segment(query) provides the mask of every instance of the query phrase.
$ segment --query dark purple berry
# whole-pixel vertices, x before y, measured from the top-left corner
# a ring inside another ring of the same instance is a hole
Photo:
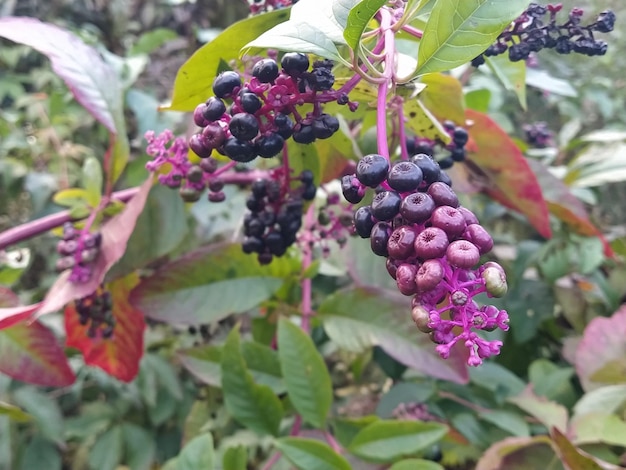
[[[308,124],[297,124],[294,129],[292,136],[293,140],[298,143],[303,144],[309,144],[315,141],[315,136],[312,125]]]
[[[314,175],[312,171],[310,170],[303,170],[300,175],[299,178],[300,181],[305,184],[309,184],[313,183],[314,179]]]
[[[430,220],[431,224],[435,227],[437,227],[445,231],[451,240],[461,235],[464,231],[466,227],[465,219],[461,212],[454,208],[449,206],[439,206],[434,210]]]
[[[314,120],[312,124],[314,134],[316,138],[321,139],[325,139],[331,137],[339,128],[339,122],[337,118],[333,116],[326,114],[322,114]]]
[[[202,136],[202,134],[193,134],[189,139],[188,143],[189,147],[198,157],[203,158],[207,158],[211,156],[212,148],[205,144],[205,140]]]
[[[215,95],[219,98],[225,98],[231,96],[234,90],[242,86],[242,82],[240,77],[238,73],[233,71],[226,71],[219,74],[214,81],[212,88]]]
[[[418,257],[424,260],[442,257],[446,252],[449,242],[447,234],[442,229],[435,227],[429,227],[420,232],[415,241],[415,252]]]
[[[392,228],[388,223],[384,222],[377,222],[372,229],[370,236],[370,240],[371,248],[372,252],[379,256],[388,256],[387,248],[387,244],[389,239],[392,232]]]
[[[188,169],[187,174],[187,179],[189,182],[196,183],[200,183],[202,180],[204,175],[204,171],[202,169],[199,165],[193,165]]]
[[[429,186],[427,191],[437,206],[450,206],[455,208],[459,206],[459,201],[457,196],[453,190],[449,186],[444,183],[440,182],[435,182]]]
[[[440,167],[440,169],[444,170],[453,167],[454,163],[454,161],[450,156],[437,160]]]
[[[216,123],[209,123],[202,131],[201,135],[202,135],[204,145],[208,148],[215,149],[221,147],[224,143],[226,139],[226,133],[220,125]]]
[[[450,187],[452,186],[452,181],[449,175],[444,171],[440,171],[440,175],[438,181],[443,183]]]
[[[451,243],[447,248],[446,253],[446,257],[450,265],[463,269],[471,269],[479,260],[480,256],[479,249],[472,243],[466,240],[458,240]]]
[[[274,81],[279,75],[279,71],[277,63],[272,59],[262,59],[253,66],[252,75],[258,79],[262,83],[270,83]]]
[[[274,125],[276,128],[276,132],[280,135],[285,139],[288,139],[293,134],[294,122],[285,114],[280,113],[275,115],[274,120]]]
[[[387,258],[386,263],[386,267],[387,271],[391,277],[395,280],[396,280],[397,268],[404,262],[401,260],[395,260],[391,258]]]
[[[272,231],[266,235],[264,240],[265,244],[272,254],[276,256],[282,256],[286,251],[287,247],[283,238],[280,232]]]
[[[284,144],[284,140],[279,134],[275,133],[270,133],[256,139],[255,144],[256,150],[259,156],[263,158],[270,158],[276,156],[283,148]]]
[[[194,122],[197,126],[201,127],[205,127],[209,122],[204,116],[204,113],[207,107],[205,103],[200,103],[195,109],[193,115]]]
[[[410,296],[415,294],[417,290],[416,280],[417,268],[412,264],[404,263],[399,265],[396,271],[396,281],[398,289],[403,295]]]
[[[416,223],[420,224],[429,219],[436,206],[431,196],[425,193],[413,193],[405,197],[400,206],[400,213],[405,220],[410,223]]]
[[[225,153],[231,160],[243,163],[250,162],[256,158],[253,145],[248,142],[232,137],[225,142],[223,149]]]
[[[213,122],[220,119],[226,111],[226,106],[222,100],[215,97],[210,97],[206,102],[205,107],[203,113],[203,117],[208,121]]]
[[[403,260],[411,258],[414,254],[414,245],[416,237],[416,231],[412,227],[406,226],[401,226],[393,231],[389,239],[387,246],[387,250],[390,257],[399,260]]]
[[[220,179],[214,179],[208,183],[208,189],[212,192],[217,192],[222,191],[225,185],[224,181]]]
[[[459,206],[457,209],[463,216],[465,220],[467,226],[474,224],[478,224],[479,222],[477,218],[473,212],[465,207]]]
[[[356,173],[357,179],[364,185],[374,188],[386,180],[389,169],[389,161],[381,155],[375,154],[370,154],[361,158],[357,165]]]
[[[242,109],[247,113],[252,114],[256,113],[263,105],[261,100],[256,94],[252,93],[245,93],[240,96],[240,101]]]
[[[371,207],[372,214],[377,220],[384,221],[392,220],[399,212],[399,210],[402,200],[401,196],[396,191],[382,191],[375,196],[372,202]]]
[[[455,127],[452,136],[453,141],[456,146],[461,147],[465,146],[469,138],[469,136],[467,130],[461,127]]]
[[[466,157],[466,153],[464,148],[460,147],[456,147],[452,149],[451,148],[449,158],[451,159],[453,163],[456,162],[461,162],[465,161]],[[445,169],[442,165],[440,160],[439,162],[440,166],[440,167],[444,169]]]
[[[308,70],[309,66],[309,59],[305,54],[294,52],[284,54],[281,60],[281,66],[284,72],[289,75],[293,77],[297,77]]]
[[[402,192],[414,191],[419,187],[423,179],[423,175],[421,169],[414,163],[407,161],[402,161],[394,164],[388,172],[387,182],[391,188],[397,191]]]
[[[232,135],[238,139],[245,141],[251,140],[258,134],[259,128],[257,117],[247,113],[238,113],[233,116],[229,123],[229,129]]]
[[[259,253],[264,249],[264,244],[261,238],[255,237],[245,237],[242,243],[242,248],[244,252],[249,254],[254,252]]]
[[[301,197],[305,200],[309,201],[314,199],[316,195],[317,191],[316,185],[312,184],[308,184],[304,186],[304,188]]]
[[[443,279],[444,275],[444,270],[440,261],[436,259],[429,259],[422,264],[417,271],[415,278],[418,293],[428,292],[434,290],[440,283]]]
[[[342,194],[347,201],[352,204],[357,204],[363,199],[363,195],[359,191],[359,187],[353,184],[353,179],[355,179],[355,175],[346,175],[341,178]]]
[[[606,10],[599,14],[596,21],[593,25],[594,30],[599,32],[606,33],[613,31],[616,18],[616,16],[614,12],[610,10]]]
[[[361,238],[369,238],[373,227],[375,222],[372,216],[371,209],[369,206],[363,206],[356,210],[354,214],[354,224],[356,232]]]
[[[419,167],[422,172],[424,182],[429,185],[439,180],[441,170],[439,166],[429,155],[425,154],[418,154],[411,157],[410,161],[414,163]]]
[[[205,172],[211,174],[215,172],[218,169],[219,165],[218,161],[212,157],[208,157],[201,160],[199,163],[200,168]]]
[[[462,238],[470,242],[475,245],[478,249],[480,254],[484,254],[490,251],[493,247],[494,243],[492,238],[488,232],[480,225],[476,223],[474,224],[468,225],[462,235]]]
[[[217,203],[222,202],[226,199],[226,195],[223,191],[220,191],[216,192],[210,192],[208,195],[208,199],[210,202]]]
[[[271,253],[267,252],[262,252],[264,253],[259,253],[257,257],[259,264],[263,265],[267,265],[270,264],[273,259],[273,255]]]

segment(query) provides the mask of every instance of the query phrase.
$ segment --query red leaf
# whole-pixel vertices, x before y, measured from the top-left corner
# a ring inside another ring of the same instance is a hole
[[[613,257],[614,253],[608,242],[602,233],[590,220],[583,203],[573,195],[568,186],[552,174],[545,165],[538,161],[530,159],[527,161],[535,174],[542,188],[550,213],[571,227],[572,230],[582,235],[591,236],[596,236],[601,239],[604,246],[604,252],[606,256]]]
[[[29,324],[24,323],[16,324],[0,331],[0,372],[4,373],[17,380],[37,385],[44,386],[60,387],[72,384],[75,380],[75,376],[68,363],[63,350],[54,334],[39,322],[34,322]]]
[[[578,344],[575,357],[575,367],[584,390],[589,391],[604,385],[620,383],[626,383],[626,306],[623,306],[609,318],[599,317],[592,320],[586,327],[582,338]]]
[[[122,381],[129,382],[137,375],[139,368],[139,363],[143,353],[143,336],[145,328],[144,316],[142,312],[131,305],[128,301],[129,293],[138,282],[137,275],[130,275],[112,282],[107,288],[112,293],[113,303],[112,313],[116,321],[112,338],[106,339],[98,337],[90,339],[87,335],[88,326],[80,325],[78,315],[73,304],[65,307],[65,326],[67,334],[67,346],[76,348],[82,352],[86,364],[98,367]]]
[[[477,151],[470,153],[469,165],[475,164],[488,180],[483,189],[491,197],[506,206],[523,213],[538,232],[545,238],[551,237],[548,208],[538,181],[522,153],[509,136],[490,118],[485,114],[468,109],[465,116],[475,124],[468,130],[477,147]]]
[[[80,38],[65,30],[30,17],[0,17],[0,36],[15,42],[32,47],[49,58],[54,72],[62,78],[76,99],[80,103],[100,122],[112,133],[118,134],[114,114],[123,110],[122,90],[116,73],[100,56],[94,48],[85,44]]]
[[[9,308],[0,308],[0,330],[10,327],[29,318],[37,311],[41,304],[40,302],[36,304]]]
[[[68,278],[71,272],[67,271],[60,275],[47,294],[40,309],[36,312],[37,316],[61,310],[67,304],[73,300],[84,297],[94,292],[103,281],[107,272],[124,254],[128,240],[134,229],[138,217],[143,209],[152,184],[152,175],[141,186],[138,193],[129,201],[123,211],[103,224],[101,229],[102,239],[101,251],[93,268],[91,278],[87,283],[81,284],[69,283]]]

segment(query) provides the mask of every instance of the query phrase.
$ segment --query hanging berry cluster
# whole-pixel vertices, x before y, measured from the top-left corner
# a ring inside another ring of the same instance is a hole
[[[100,251],[102,237],[99,232],[91,233],[87,231],[77,229],[70,221],[63,225],[63,232],[62,239],[57,244],[57,251],[61,256],[56,263],[56,271],[61,272],[71,268],[69,281],[75,283],[85,283],[90,279],[93,265]]]
[[[510,61],[518,61],[527,59],[531,52],[538,52],[543,49],[552,49],[561,54],[578,53],[590,56],[605,55],[608,46],[606,41],[595,39],[594,33],[607,33],[613,30],[616,17],[613,11],[607,10],[600,13],[592,24],[582,25],[583,10],[579,8],[574,8],[569,12],[567,20],[561,24],[557,24],[557,14],[563,9],[561,4],[540,5],[532,2],[525,12],[513,22],[509,28],[500,34],[497,40],[482,54],[472,61],[472,65],[479,66],[485,62],[484,57],[496,56],[508,51]],[[544,19],[547,14],[549,19]]]
[[[357,163],[356,174],[343,177],[343,194],[349,202],[358,203],[363,197],[367,188],[375,188],[376,194],[371,204],[360,207],[354,214],[354,224],[357,234],[363,238],[369,238],[372,251],[377,255],[385,257],[387,269],[402,294],[413,297],[412,317],[420,330],[429,334],[441,356],[447,359],[454,344],[462,340],[470,353],[468,365],[479,365],[483,359],[499,353],[502,342],[484,340],[474,330],[508,329],[508,315],[493,307],[479,307],[472,297],[484,292],[491,296],[501,296],[508,290],[504,270],[493,261],[476,268],[481,255],[488,253],[493,246],[492,238],[469,209],[461,206],[446,174],[432,158],[425,154],[418,154],[405,161],[392,164],[382,155],[372,154],[364,157]]]
[[[201,158],[209,158],[214,150],[237,162],[250,162],[257,157],[270,158],[280,153],[287,138],[292,138],[295,142],[306,144],[331,137],[339,128],[339,122],[336,117],[322,112],[321,104],[334,101],[355,110],[357,103],[351,103],[344,92],[331,90],[335,80],[331,70],[333,63],[328,60],[315,61],[309,70],[310,62],[307,55],[299,53],[286,53],[281,60],[281,70],[274,59],[262,59],[253,66],[252,77],[246,82],[238,72],[226,71],[217,76],[212,87],[214,95],[205,102],[198,105],[194,112],[194,122],[203,130],[189,138],[189,147]],[[313,105],[313,110],[303,115],[298,109],[305,105]]]
[[[315,198],[317,188],[313,182],[313,174],[308,170],[303,171],[294,181],[298,183],[296,187],[291,186],[289,179],[285,179],[283,167],[271,172],[269,178],[256,180],[252,185],[252,192],[246,201],[248,211],[244,217],[244,233],[245,237],[242,243],[242,248],[245,253],[257,253],[258,261],[262,264],[269,264],[275,255],[279,257],[285,254],[287,250],[297,239],[297,233],[302,225],[302,214],[305,201],[309,201]]]
[[[113,300],[110,292],[102,288],[99,288],[91,294],[75,301],[75,307],[79,317],[80,324],[84,326],[89,325],[87,331],[87,337],[94,338],[100,336],[106,339],[112,337],[115,325],[115,319],[112,312],[113,304]]]

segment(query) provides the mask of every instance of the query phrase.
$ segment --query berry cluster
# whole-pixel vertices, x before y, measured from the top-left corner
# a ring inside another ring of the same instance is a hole
[[[158,178],[160,183],[170,188],[178,189],[181,196],[186,202],[195,202],[199,200],[204,190],[208,188],[208,199],[212,202],[221,202],[225,200],[225,195],[223,191],[224,183],[219,176],[223,171],[219,167],[218,161],[211,157],[203,159],[197,164],[192,164],[188,159],[188,147],[184,138],[175,138],[170,130],[166,130],[157,136],[153,131],[146,132],[145,138],[148,142],[146,153],[154,159],[145,164],[148,170],[154,172],[168,169],[167,173],[161,173]]]
[[[590,56],[604,55],[608,48],[606,41],[594,39],[594,32],[607,33],[613,30],[616,18],[614,12],[607,10],[599,14],[593,23],[586,26],[581,24],[583,12],[581,8],[573,8],[569,13],[567,21],[558,25],[556,19],[557,14],[562,8],[561,4],[540,5],[532,2],[525,12],[512,23],[485,52],[472,61],[472,65],[479,66],[485,62],[484,57],[500,55],[508,50],[510,61],[526,60],[532,52],[537,52],[546,48],[553,49],[560,54],[567,54],[574,52]],[[546,15],[550,16],[545,20]]]
[[[251,188],[252,192],[246,201],[248,211],[244,217],[244,239],[242,243],[242,248],[245,253],[257,253],[259,263],[264,264],[269,264],[275,255],[279,257],[285,254],[287,250],[297,239],[297,233],[302,225],[302,213],[305,201],[314,200],[316,193],[316,187],[313,181],[313,174],[308,170],[303,171],[297,179],[298,186],[293,188],[288,184],[281,184],[280,181],[283,176],[282,168],[272,171],[270,179],[260,179],[254,182]]]
[[[472,297],[484,292],[491,296],[502,296],[507,290],[506,278],[503,270],[497,263],[490,262],[476,268],[481,256],[493,248],[493,240],[470,210],[459,205],[459,201],[445,173],[431,157],[425,154],[414,155],[410,160],[397,162],[392,165],[382,155],[372,154],[361,159],[357,165],[356,174],[345,177],[342,182],[344,195],[349,202],[356,203],[361,200],[367,187],[376,188],[376,194],[370,205],[360,207],[354,214],[354,224],[357,234],[363,238],[370,238],[371,249],[377,255],[387,258],[386,266],[402,294],[413,297],[412,316],[419,329],[429,334],[441,356],[447,359],[454,344],[462,340],[470,353],[468,364],[474,366],[482,363],[482,359],[499,353],[502,342],[482,339],[474,330],[508,329],[508,315],[492,306],[479,307]],[[461,332],[457,334],[455,327],[461,327]]]
[[[66,222],[63,227],[63,234],[62,238],[57,245],[57,251],[61,256],[56,263],[56,270],[59,272],[71,269],[69,281],[75,283],[86,283],[90,278],[93,264],[99,254],[102,237],[99,232],[91,233],[82,230],[76,229],[71,222]]]
[[[95,338],[99,333],[102,338],[111,338],[113,334],[115,323],[115,319],[112,312],[113,304],[111,293],[108,291],[100,288],[91,294],[75,301],[75,307],[78,314],[80,324],[84,326],[89,324],[87,335],[91,338]]]
[[[339,128],[339,121],[335,117],[322,112],[320,104],[335,101],[356,109],[356,103],[349,102],[346,94],[332,89],[335,79],[331,70],[333,63],[328,60],[315,61],[311,66],[307,55],[299,53],[287,53],[281,58],[280,69],[275,59],[260,59],[252,68],[252,77],[246,81],[236,71],[226,71],[217,76],[212,87],[214,95],[205,102],[198,105],[194,112],[194,121],[203,130],[189,138],[189,146],[200,158],[208,158],[214,150],[238,162],[250,162],[257,157],[270,158],[281,152],[286,139],[290,138],[299,143],[306,144],[331,137]],[[297,108],[305,105],[313,105],[313,110],[302,117]]]
[[[453,121],[444,121],[442,125],[451,138],[451,142],[446,145],[441,141],[415,136],[407,138],[406,143],[407,151],[409,155],[424,154],[428,155],[437,161],[441,169],[447,169],[452,167],[455,162],[461,162],[465,160],[466,156],[466,151],[465,147],[469,139],[468,133],[466,129],[460,126],[456,126]]]
[[[548,147],[552,144],[554,137],[553,132],[548,127],[546,122],[536,122],[531,124],[525,124],[523,127],[525,141],[531,146],[537,148],[544,148]]]
[[[250,14],[253,15],[289,7],[298,2],[295,0],[248,0],[248,4],[250,9]]]
[[[304,246],[304,249],[309,249],[316,245],[320,247],[322,256],[327,257],[330,253],[330,241],[334,241],[342,248],[345,244],[349,236],[353,234],[353,212],[351,208],[341,203],[341,196],[337,193],[330,193],[327,197],[325,204],[319,208],[317,220],[310,225],[306,227],[308,236],[300,241],[309,246]]]

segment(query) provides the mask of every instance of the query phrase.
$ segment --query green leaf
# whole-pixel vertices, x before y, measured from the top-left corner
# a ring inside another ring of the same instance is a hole
[[[494,410],[478,414],[481,420],[486,421],[511,434],[512,435],[520,437],[530,437],[530,430],[528,425],[521,415],[515,413],[502,410]]]
[[[61,470],[62,466],[62,461],[60,453],[56,446],[50,441],[36,435],[33,438],[23,450],[23,456],[20,463],[20,470],[31,470],[42,467],[42,463],[45,463],[45,470]]]
[[[87,193],[86,196],[86,202],[92,207],[98,207],[101,199],[103,180],[102,168],[97,158],[90,156],[92,157],[87,157],[83,165],[82,172],[82,185],[85,189]]]
[[[7,417],[12,421],[17,422],[27,422],[32,419],[30,415],[22,410],[20,408],[5,402],[0,401],[0,415],[3,415]]]
[[[529,387],[523,393],[516,397],[510,398],[507,400],[514,404],[532,416],[536,418],[548,429],[556,428],[563,430],[567,430],[568,413],[565,407],[555,402],[544,399],[535,395]]]
[[[347,450],[368,461],[388,463],[403,457],[409,457],[430,447],[444,437],[448,431],[448,427],[440,423],[428,422],[379,420],[369,425],[358,434],[351,443]]]
[[[208,433],[197,436],[188,443],[184,447],[177,458],[177,470],[213,470],[215,467],[215,455],[212,435]]]
[[[222,467],[226,470],[246,470],[247,466],[248,454],[246,446],[229,447],[224,453]]]
[[[343,35],[347,43],[353,50],[357,50],[363,33],[367,25],[371,20],[375,14],[386,2],[386,0],[362,0],[351,9],[347,19],[347,24],[345,29]]]
[[[276,259],[268,266],[260,265],[255,256],[244,254],[238,244],[213,244],[198,249],[162,266],[151,275],[145,278],[141,282],[131,293],[131,302],[149,317],[160,321],[187,324],[200,324],[218,320],[233,313],[243,312],[256,306],[273,295],[282,285],[285,279],[298,272],[299,264],[296,260],[285,257]]]
[[[144,54],[149,54],[167,42],[177,38],[178,36],[176,32],[167,28],[156,28],[142,34],[134,45],[130,49],[128,53],[130,56]]]
[[[326,418],[332,404],[333,397],[331,380],[324,360],[316,348],[309,335],[292,323],[285,319],[280,319],[278,329],[278,349],[282,372],[290,401],[304,420],[318,428],[325,427]]]
[[[617,470],[621,467],[611,465],[610,467],[604,465],[600,465],[600,463],[604,463],[575,447],[562,432],[557,429],[553,429],[551,432],[551,436],[555,445],[556,443],[555,449],[563,464],[570,470],[607,470],[610,468]]]
[[[427,74],[421,77],[421,81],[426,87],[420,94],[420,98],[424,107],[441,119],[449,119],[459,124],[465,123],[465,118],[463,88],[461,82],[455,77],[441,73]]]
[[[242,424],[261,435],[268,434],[277,435],[279,426],[283,413],[282,406],[278,398],[268,386],[255,384],[251,375],[248,371],[241,351],[239,330],[237,326],[230,331],[224,346],[221,359],[222,385],[226,407],[231,415]]]
[[[130,423],[122,423],[122,437],[124,446],[125,464],[132,470],[150,470],[156,456],[156,450],[155,437],[141,427]]]
[[[123,448],[122,431],[121,425],[115,425],[98,437],[89,454],[89,463],[91,468],[102,470],[116,470],[122,459]]]
[[[451,139],[449,135],[445,130],[442,125],[426,106],[418,99],[409,99],[404,104],[404,113],[407,118],[406,127],[417,135],[426,138],[433,140],[439,140],[447,144]]]
[[[71,188],[59,191],[53,196],[53,203],[66,207],[74,207],[80,205],[85,206],[89,199],[89,195],[87,191],[83,189],[79,188]]]
[[[574,407],[574,412],[575,416],[598,412],[609,413],[618,413],[620,409],[626,405],[626,384],[610,385],[598,388],[588,392],[583,395]]]
[[[626,447],[626,423],[616,415],[612,414],[608,414],[604,411],[599,411],[576,416],[570,421],[568,431],[574,443],[578,445],[594,443],[603,443],[622,447]]]
[[[486,63],[507,90],[514,93],[523,109],[527,110],[526,91],[526,61],[521,61],[513,62],[508,59],[508,55],[504,54],[491,57],[486,57]]]
[[[490,0],[439,0],[435,4],[426,25],[418,52],[418,74],[446,71],[463,64],[471,60],[483,52],[512,21],[521,14],[528,4],[527,0],[494,1]]]
[[[420,459],[407,459],[396,463],[389,468],[389,470],[446,470],[442,466],[434,462],[426,460]]]
[[[283,380],[277,352],[269,347],[257,342],[250,341],[242,343],[242,353],[248,370],[256,383],[269,386],[277,395],[284,393],[286,389]],[[221,347],[209,345],[180,351],[178,353],[183,366],[204,383],[217,387],[221,386]]]
[[[332,425],[334,435],[337,440],[342,446],[347,447],[358,433],[373,422],[377,421],[379,419],[375,414],[357,418],[333,418]]]
[[[19,392],[14,394],[14,402],[32,416],[43,437],[60,444],[64,443],[64,425],[63,416],[57,402],[44,393],[39,391],[32,386],[19,388]]]
[[[379,346],[396,360],[407,366],[436,378],[462,383],[467,381],[468,374],[463,355],[453,350],[451,357],[446,360],[440,359],[427,336],[416,333],[415,326],[410,317],[410,309],[405,298],[393,297],[388,292],[362,288],[355,288],[337,292],[324,300],[318,309],[318,315],[324,326],[325,331],[334,342],[344,349],[354,352],[362,352],[373,346]]]
[[[293,437],[287,437],[276,440],[276,446],[288,460],[292,462],[299,470],[349,470],[352,468],[346,459],[335,452],[326,444],[317,440],[305,438]]]
[[[238,58],[241,47],[275,25],[287,20],[289,15],[289,9],[280,9],[266,14],[256,15],[235,23],[223,31],[219,36],[196,51],[182,66],[178,71],[174,85],[172,103],[163,109],[183,111],[193,111],[198,104],[207,100],[212,94],[212,84],[219,71],[220,62]]]

